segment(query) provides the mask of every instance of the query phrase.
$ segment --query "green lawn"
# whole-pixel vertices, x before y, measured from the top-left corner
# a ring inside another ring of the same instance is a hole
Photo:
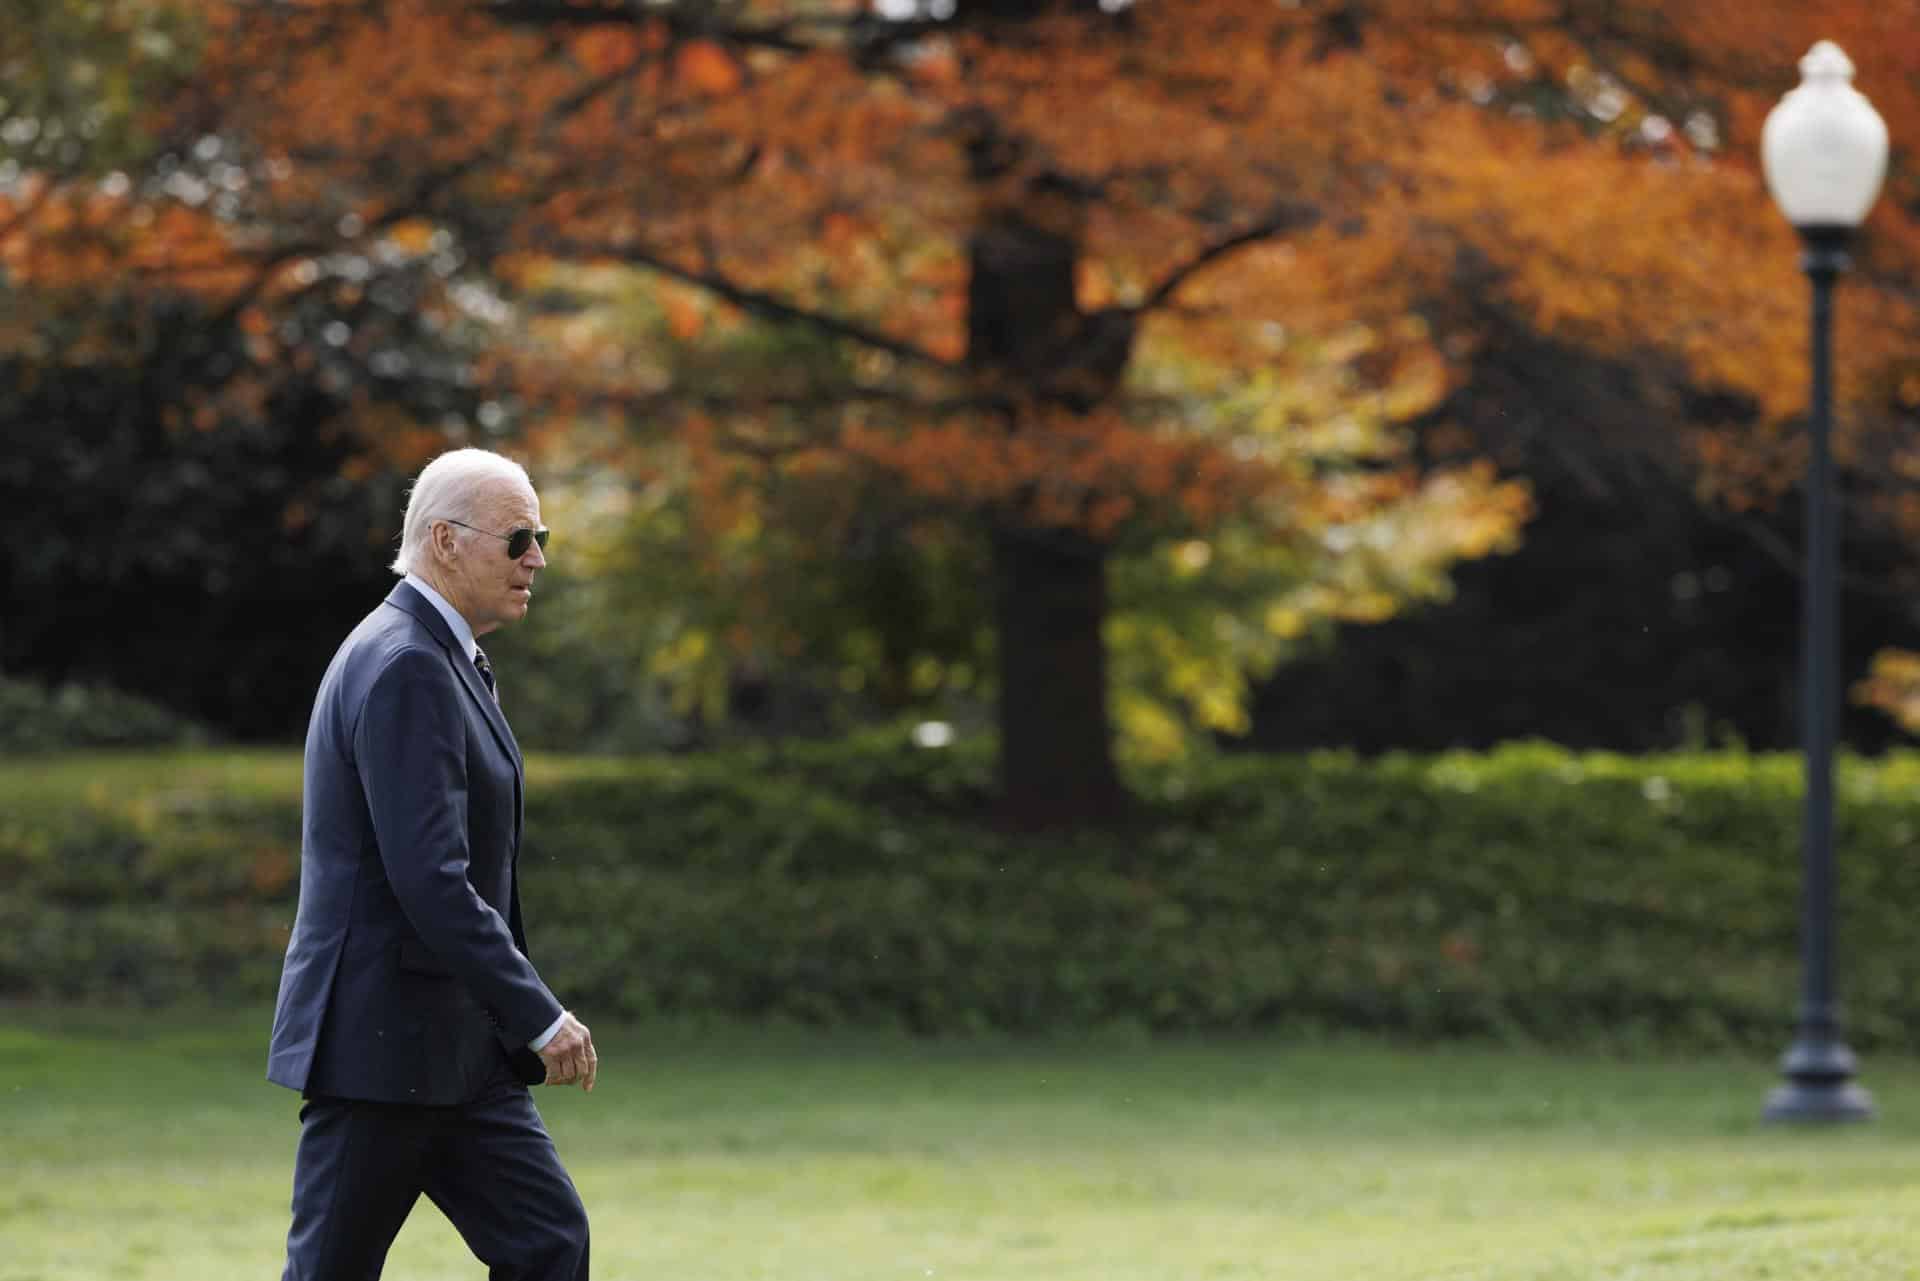
[[[1877,1060],[1866,1067],[1884,1119],[1848,1132],[1777,1131],[1756,1122],[1772,1068],[1744,1060],[1625,1062],[1479,1049],[1404,1051],[1369,1045],[1159,1044],[1116,1038],[1057,1044],[915,1042],[901,1037],[729,1028],[602,1031],[604,1074],[597,1093],[542,1092],[543,1107],[594,1218],[596,1277],[704,1281],[1020,1281],[1273,1278],[1695,1281],[1701,1279],[1911,1278],[1920,1267],[1919,1064]],[[17,1007],[0,1012],[0,1281],[277,1277],[298,1100],[260,1080],[265,1015],[50,1014]],[[386,1275],[399,1281],[481,1276],[450,1228],[423,1202],[397,1244]]]

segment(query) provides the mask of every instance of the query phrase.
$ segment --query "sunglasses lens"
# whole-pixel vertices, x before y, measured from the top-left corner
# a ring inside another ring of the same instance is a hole
[[[542,550],[546,548],[550,532],[545,528],[535,530],[522,527],[512,531],[508,539],[507,550],[510,558],[517,560],[526,554],[531,544],[537,541]]]

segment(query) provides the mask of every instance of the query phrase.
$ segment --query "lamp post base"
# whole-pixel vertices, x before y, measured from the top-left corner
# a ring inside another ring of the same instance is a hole
[[[1851,1082],[1826,1082],[1822,1083],[1790,1083],[1779,1087],[1770,1094],[1763,1118],[1770,1122],[1811,1122],[1824,1123],[1865,1121],[1873,1118],[1874,1108],[1871,1096],[1863,1087]]]
[[[1769,1097],[1764,1114],[1766,1121],[1827,1123],[1869,1120],[1875,1112],[1871,1094],[1855,1081],[1855,1057],[1847,1047],[1834,1041],[1799,1041],[1787,1051],[1782,1064],[1785,1080]]]

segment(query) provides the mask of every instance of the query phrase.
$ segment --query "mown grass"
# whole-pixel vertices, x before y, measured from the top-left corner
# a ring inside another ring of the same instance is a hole
[[[1477,1048],[1400,1049],[1362,1042],[1160,1042],[1118,1035],[1068,1041],[916,1040],[897,1034],[715,1025],[598,1029],[606,1070],[597,1093],[542,1092],[542,1106],[594,1217],[596,1277],[728,1281],[1188,1281],[1193,1278],[1406,1281],[1715,1281],[1910,1278],[1919,1214],[1920,1064],[1886,1058],[1866,1064],[1883,1119],[1847,1131],[1785,1131],[1757,1121],[1773,1069],[1751,1058],[1628,1060]],[[155,1281],[278,1275],[298,1100],[260,1079],[266,1012],[139,1014],[13,1006],[0,1018],[0,1281]],[[482,1275],[435,1211],[423,1202],[395,1248],[386,1275],[406,1281]]]

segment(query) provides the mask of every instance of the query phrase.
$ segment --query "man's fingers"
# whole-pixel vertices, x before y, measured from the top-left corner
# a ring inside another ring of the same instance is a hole
[[[546,1085],[582,1084],[583,1088],[590,1090],[597,1073],[597,1055],[593,1047],[589,1030],[569,1013],[558,1035],[540,1053],[547,1066]]]
[[[577,1024],[569,1020],[569,1025],[563,1027],[559,1034],[539,1053],[547,1066],[546,1085],[569,1085],[578,1079],[580,1067],[579,1061]]]
[[[596,1072],[597,1058],[593,1045],[590,1031],[585,1025],[574,1019],[572,1029],[577,1035],[577,1042],[574,1051],[576,1070],[573,1080],[582,1085],[583,1090],[590,1090]]]

